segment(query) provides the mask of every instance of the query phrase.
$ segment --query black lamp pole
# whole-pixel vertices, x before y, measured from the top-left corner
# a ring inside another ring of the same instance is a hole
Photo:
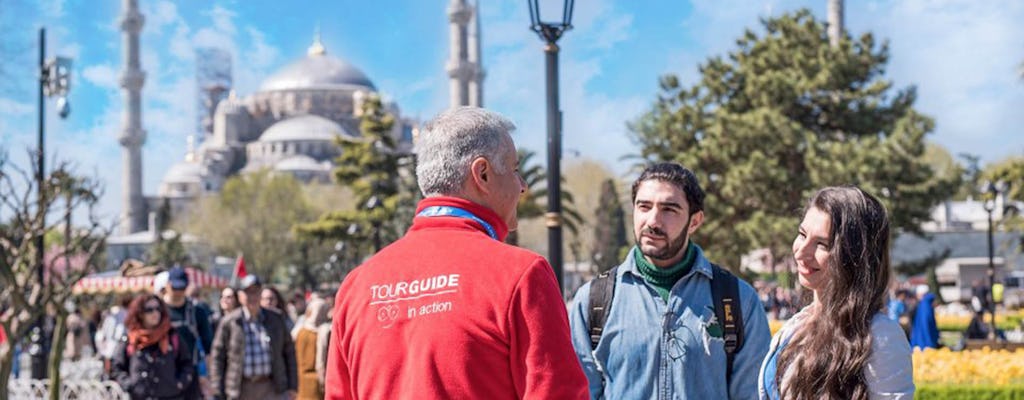
[[[560,290],[563,290],[562,222],[561,212],[560,166],[561,154],[561,113],[559,107],[558,57],[559,49],[557,42],[564,32],[572,28],[571,22],[574,0],[564,0],[562,21],[554,23],[541,22],[538,0],[530,0],[531,30],[537,33],[546,44],[544,48],[546,63],[547,123],[547,187],[548,211],[545,215],[545,221],[548,228],[548,239],[549,260],[557,279]]]
[[[994,248],[994,243],[993,212],[996,207],[996,200],[1001,193],[1005,188],[1005,183],[1001,182],[986,182],[983,186],[983,191],[988,193],[991,198],[986,200],[982,205],[987,212],[988,220],[988,233],[987,237],[989,265],[988,272],[989,281],[988,300],[991,307],[991,330],[988,337],[993,340],[996,339],[996,304],[994,295],[995,281]]]
[[[66,118],[71,110],[66,96],[70,88],[71,75],[70,77],[71,60],[63,57],[57,57],[49,62],[46,61],[46,39],[45,28],[39,28],[39,54],[38,139],[36,157],[37,210],[40,214],[40,231],[33,240],[36,251],[37,280],[41,291],[45,286],[45,266],[44,261],[47,203],[45,191],[45,136],[44,132],[45,98],[58,96],[58,113],[61,118]],[[32,379],[44,379],[47,374],[46,364],[48,359],[49,343],[45,333],[45,314],[38,318],[30,336],[31,344],[29,351],[32,361],[30,371]]]
[[[42,215],[41,222],[41,229],[45,231],[44,186],[45,175],[44,170],[45,155],[44,124],[45,96],[44,91],[47,81],[45,54],[45,28],[39,28],[39,58],[38,137],[36,160],[37,207]],[[44,314],[38,318],[31,338],[32,344],[30,350],[32,362],[31,375],[32,379],[46,379],[46,361],[48,357],[47,342],[44,333]],[[41,231],[35,238],[37,274],[38,284],[42,290],[45,284],[44,265],[44,235]]]

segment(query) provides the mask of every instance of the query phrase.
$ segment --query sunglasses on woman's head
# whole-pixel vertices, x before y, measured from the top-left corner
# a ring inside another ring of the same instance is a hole
[[[160,311],[160,307],[156,306],[154,307],[150,307],[148,306],[143,308],[143,313],[159,312]]]

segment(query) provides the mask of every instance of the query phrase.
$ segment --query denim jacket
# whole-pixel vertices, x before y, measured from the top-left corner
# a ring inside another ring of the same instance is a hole
[[[667,304],[641,276],[634,261],[635,246],[624,263],[618,267],[613,301],[602,336],[596,348],[591,350],[589,330],[589,294],[591,282],[577,290],[570,312],[573,344],[587,376],[592,399],[756,399],[758,395],[758,372],[769,345],[771,336],[764,310],[754,289],[743,280],[739,280],[739,293],[745,331],[743,346],[735,356],[731,385],[726,382],[726,355],[720,329],[716,322],[710,284],[713,274],[711,265],[698,246],[693,268],[672,287]]]

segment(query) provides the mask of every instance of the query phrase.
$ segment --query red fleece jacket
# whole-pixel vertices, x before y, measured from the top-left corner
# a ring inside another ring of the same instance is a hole
[[[325,385],[327,399],[588,399],[587,382],[572,346],[566,309],[549,264],[538,254],[491,239],[479,223],[465,217],[417,217],[407,234],[350,273],[340,287],[336,300]],[[464,209],[490,224],[501,240],[509,233],[506,225],[492,210],[466,200],[448,197],[431,197],[420,202],[417,213],[429,206],[452,206]]]

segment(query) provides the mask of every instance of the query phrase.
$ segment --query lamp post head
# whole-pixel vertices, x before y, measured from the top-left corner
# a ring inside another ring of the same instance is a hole
[[[529,8],[531,20],[531,29],[539,34],[541,38],[550,43],[555,43],[565,31],[572,29],[571,23],[574,4],[574,0],[563,0],[563,4],[562,17],[560,22],[543,22],[540,15],[540,11],[539,0],[529,0]]]
[[[66,96],[60,96],[57,101],[57,109],[59,117],[63,119],[67,118],[70,113],[70,105],[68,100]]]

